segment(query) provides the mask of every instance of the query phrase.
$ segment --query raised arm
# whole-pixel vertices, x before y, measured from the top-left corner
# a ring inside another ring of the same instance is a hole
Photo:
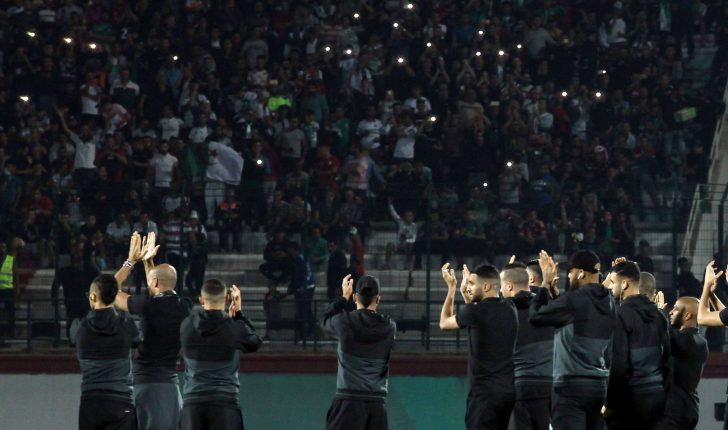
[[[241,292],[237,286],[233,285],[230,288],[230,304],[229,309],[230,315],[236,322],[237,333],[236,348],[240,350],[244,353],[251,353],[257,351],[262,344],[262,339],[256,333],[249,319],[242,314],[242,303]]]
[[[115,299],[114,306],[123,311],[128,312],[128,302],[129,294],[123,291],[121,287],[133,269],[134,265],[142,259],[142,241],[140,236],[136,231],[131,235],[128,257],[121,267],[114,276],[119,286],[119,290]]]
[[[340,333],[341,323],[341,319],[340,315],[344,312],[346,304],[351,298],[353,294],[353,280],[351,275],[347,275],[342,282],[342,296],[330,304],[328,309],[324,314],[322,326],[325,331],[338,337]]]
[[[439,327],[443,331],[447,331],[456,330],[460,328],[457,322],[454,312],[454,305],[455,295],[457,288],[457,282],[454,269],[451,269],[449,263],[445,263],[442,268],[442,276],[447,286],[448,290],[441,312]]]
[[[703,290],[700,299],[698,310],[698,324],[705,326],[720,327],[725,325],[720,318],[721,311],[710,311],[710,295],[712,286],[723,273],[723,271],[716,273],[715,261],[711,261],[706,267],[705,273]]]
[[[61,125],[62,128],[65,133],[70,136],[73,133],[68,126],[66,121],[65,118],[63,111],[61,110],[56,106],[55,109],[60,121]]]

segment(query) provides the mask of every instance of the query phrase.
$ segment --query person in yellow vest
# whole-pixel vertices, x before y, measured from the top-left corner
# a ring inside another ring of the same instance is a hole
[[[6,338],[12,338],[15,334],[15,260],[13,256],[8,253],[8,247],[6,242],[0,242],[0,301],[4,301],[5,311],[8,321],[6,333]]]

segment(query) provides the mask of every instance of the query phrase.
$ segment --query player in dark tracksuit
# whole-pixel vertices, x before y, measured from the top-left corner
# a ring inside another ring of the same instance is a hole
[[[244,426],[238,398],[239,392],[239,382],[238,375],[240,360],[240,352],[248,353],[257,351],[262,342],[255,332],[248,319],[242,315],[240,293],[236,286],[231,286],[228,295],[224,284],[217,280],[207,280],[203,285],[200,301],[203,309],[197,308],[182,322],[180,329],[181,348],[185,365],[181,430],[242,430]],[[230,304],[229,312],[225,312],[226,300]]]
[[[442,269],[442,275],[448,287],[448,292],[440,316],[440,330],[455,330],[467,327],[469,343],[469,356],[468,360],[470,387],[467,402],[465,421],[468,430],[507,430],[515,399],[513,354],[515,349],[518,329],[518,318],[516,309],[512,302],[499,297],[500,283],[500,275],[495,267],[488,265],[479,265],[472,274],[464,265],[461,293],[465,303],[455,315],[454,310],[454,301],[457,285],[454,270],[449,269],[449,264],[445,264]]]
[[[605,415],[607,426],[610,430],[647,430],[656,428],[665,408],[665,393],[671,381],[669,324],[664,315],[651,300],[639,293],[640,270],[637,264],[631,261],[621,261],[613,267],[607,281],[614,296],[621,298],[617,313],[618,317],[612,344],[612,355]]]
[[[375,312],[380,300],[378,279],[370,276],[364,276],[357,282],[355,295],[352,276],[347,274],[342,283],[342,297],[333,302],[324,315],[323,329],[340,339],[337,347],[338,365],[336,395],[327,414],[326,430],[386,430],[388,426],[386,408],[386,399],[388,387],[388,374],[390,355],[395,342],[396,324],[389,317]],[[346,312],[346,304],[354,296],[357,310]]]
[[[556,328],[554,340],[552,415],[552,425],[555,430],[570,429],[602,429],[603,423],[601,412],[606,396],[609,371],[607,367],[608,349],[616,322],[616,311],[614,301],[609,291],[598,282],[601,266],[598,256],[590,251],[578,251],[572,256],[568,276],[571,289],[554,299],[550,299],[548,290],[542,289],[531,303],[529,322],[535,326],[552,326]],[[552,289],[551,294],[558,290]]]
[[[514,263],[505,266],[501,274],[501,287],[502,295],[511,300],[516,307],[518,315],[518,333],[513,360],[515,368],[515,385],[516,400],[512,418],[515,430],[548,430],[550,423],[550,410],[552,385],[554,331],[552,327],[535,327],[528,322],[530,305],[536,294],[531,291],[539,291],[541,287],[533,286],[529,287],[529,275],[524,264]]]
[[[79,430],[90,430],[111,428],[121,430],[136,430],[136,418],[132,397],[131,351],[139,342],[139,332],[128,314],[116,310],[113,305],[119,286],[112,275],[100,275],[92,282],[89,294],[89,302],[92,310],[83,318],[75,321],[70,331],[71,341],[75,342],[82,375],[82,394],[79,411]]]
[[[673,376],[673,381],[668,392],[665,410],[665,415],[659,428],[663,430],[692,430],[696,428],[699,418],[699,401],[697,393],[697,389],[708,354],[707,340],[701,335],[697,323],[697,317],[699,302],[695,297],[679,297],[670,313],[672,329],[670,333]]]
[[[702,326],[717,327],[728,326],[728,309],[712,293],[720,276],[725,273],[728,274],[728,267],[725,272],[721,271],[717,273],[717,269],[713,260],[707,266],[705,272],[703,290],[699,301],[698,312],[698,324]],[[726,410],[724,420],[724,430],[728,430],[728,407]],[[711,303],[715,309],[711,311]]]

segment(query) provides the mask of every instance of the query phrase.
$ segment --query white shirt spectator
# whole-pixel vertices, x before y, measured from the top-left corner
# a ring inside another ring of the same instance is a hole
[[[134,225],[133,230],[142,233],[148,233],[153,232],[157,235],[159,233],[157,224],[153,221],[149,220],[146,225],[140,222],[136,222]]]
[[[393,154],[394,158],[403,159],[413,159],[415,155],[415,144],[417,132],[417,127],[411,124],[397,129],[404,131],[404,136],[398,137]]]
[[[131,233],[131,225],[125,221],[120,225],[115,221],[108,224],[106,230],[106,234],[115,240],[118,241],[122,240],[128,237]]]
[[[179,138],[180,130],[185,123],[179,118],[175,117],[171,117],[169,118],[164,118],[160,119],[159,123],[159,127],[161,131],[161,141],[167,141],[173,138]]]
[[[156,139],[157,135],[156,131],[152,128],[145,130],[140,127],[137,127],[132,133],[132,137],[137,138],[141,138],[148,137],[154,139]]]
[[[432,111],[431,103],[425,96],[417,98],[411,97],[405,100],[404,105],[405,108],[410,110],[413,112],[417,112],[417,100],[424,100],[425,108],[425,113],[428,113]]]
[[[98,101],[93,99],[93,98],[89,96],[98,96],[101,92],[101,88],[96,85],[87,85],[85,84],[81,86],[81,104],[82,114],[87,115],[99,115]]]
[[[194,143],[201,143],[205,141],[209,135],[209,130],[207,126],[198,126],[192,128],[189,133],[189,139]]]
[[[112,133],[126,125],[131,117],[128,111],[121,105],[117,103],[114,103],[106,106],[103,112],[103,115],[107,123],[106,133]]]
[[[381,143],[381,135],[383,128],[383,124],[378,118],[371,121],[367,119],[362,119],[357,126],[357,133],[361,138],[361,143],[364,148],[375,149],[379,147]]]
[[[112,84],[110,89],[110,93],[113,94],[116,89],[129,90],[134,92],[137,97],[140,92],[140,86],[134,82],[129,81],[124,85],[121,81],[117,81]]]
[[[82,141],[78,135],[72,132],[69,136],[70,140],[75,144],[74,169],[95,169],[95,158],[97,147],[95,138],[87,141]]]
[[[156,154],[152,161],[152,165],[155,173],[155,181],[154,183],[156,187],[169,188],[173,179],[174,171],[178,164],[178,159],[171,154],[167,153],[168,154]]]
[[[621,18],[618,18],[610,20],[609,25],[609,31],[607,41],[609,44],[620,43],[626,43],[627,39],[625,38],[626,30],[626,25],[625,21]]]

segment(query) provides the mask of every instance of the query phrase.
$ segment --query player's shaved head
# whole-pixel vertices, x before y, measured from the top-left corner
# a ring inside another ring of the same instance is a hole
[[[694,317],[698,317],[697,316],[699,305],[699,301],[696,297],[684,296],[679,298],[678,298],[676,303],[681,304],[683,307],[685,312],[690,312]]]
[[[174,290],[177,282],[177,273],[175,268],[168,264],[161,264],[150,270],[149,275],[150,280],[157,279],[158,281],[157,288],[161,291],[159,292]]]
[[[640,294],[652,299],[656,293],[656,280],[654,276],[650,273],[646,272],[640,272],[640,281],[639,290]]]
[[[681,330],[684,328],[698,327],[697,320],[699,301],[696,297],[683,296],[683,297],[678,298],[670,313],[670,317],[671,325]]]

